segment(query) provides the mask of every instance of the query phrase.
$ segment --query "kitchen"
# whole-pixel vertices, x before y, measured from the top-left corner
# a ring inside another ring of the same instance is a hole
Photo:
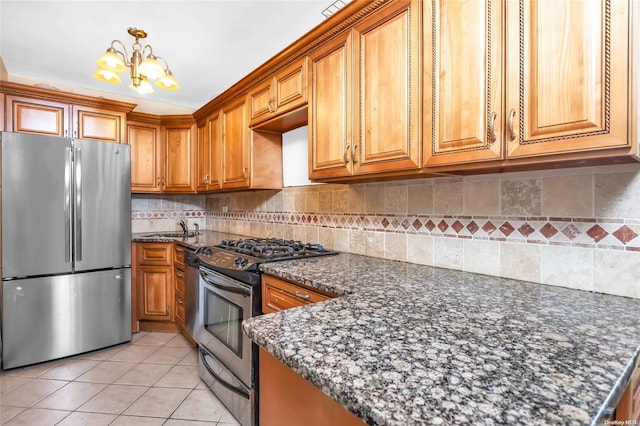
[[[176,218],[185,218],[191,230],[197,222],[201,229],[246,236],[275,237],[320,243],[328,249],[385,259],[406,262],[576,289],[580,295],[606,293],[636,300],[640,296],[637,282],[638,212],[637,199],[639,177],[637,163],[601,165],[586,154],[581,160],[566,155],[548,170],[537,170],[542,164],[527,164],[519,159],[483,169],[478,158],[472,158],[471,168],[480,168],[481,173],[416,179],[414,174],[408,179],[398,172],[395,179],[361,181],[357,176],[349,183],[330,183],[323,185],[286,186],[282,189],[202,194],[133,194],[132,199],[132,232],[177,231]],[[373,166],[343,160],[363,158],[354,146],[341,146],[337,155],[339,161],[311,164],[317,179],[327,178],[330,169],[344,179],[344,164],[349,171]],[[172,128],[183,136],[184,123],[165,123],[139,114],[130,121],[139,128]],[[323,131],[310,126],[284,133],[282,147],[285,152],[293,146],[307,145],[307,130]],[[214,106],[200,110],[197,135],[209,125]],[[493,121],[497,135],[507,135],[510,113]],[[293,161],[285,154],[282,161],[285,173],[298,163],[306,163],[307,154]],[[423,164],[437,165],[446,155],[434,155],[423,158]],[[279,347],[264,335],[253,336],[264,347]],[[320,45],[310,56],[319,67],[324,53]],[[349,295],[352,290],[323,287],[327,293]],[[277,277],[285,278],[275,264],[264,267]],[[267,144],[272,142],[269,132],[256,132]],[[571,161],[584,161],[582,168],[565,168]],[[411,151],[401,159],[399,168],[407,167],[407,158],[416,153]],[[308,151],[317,154],[316,160],[324,154],[311,143]],[[242,165],[232,177],[242,181],[244,171]],[[295,318],[295,310],[275,318]],[[611,164],[625,155],[610,157]],[[275,119],[269,126],[283,126]],[[369,28],[366,21],[357,31]],[[501,169],[511,170],[505,173],[493,173]],[[423,127],[431,122],[423,118]],[[328,255],[322,262],[332,262]],[[423,134],[433,133],[425,127]],[[485,154],[476,149],[470,152]]]

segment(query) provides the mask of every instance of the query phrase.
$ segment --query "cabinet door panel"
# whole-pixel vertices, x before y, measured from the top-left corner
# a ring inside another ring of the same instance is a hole
[[[418,78],[419,42],[419,1],[397,1],[361,22],[355,28],[355,53],[354,57],[357,71],[354,77],[356,92],[356,114],[359,124],[355,129],[354,161],[356,174],[418,168],[420,161],[420,144],[418,126],[418,116],[420,95]]]
[[[128,142],[131,146],[131,183],[132,191],[151,192],[157,192],[161,190],[160,181],[162,162],[162,151],[159,139],[159,126],[129,123],[127,126],[127,138]]]
[[[424,52],[424,165],[448,164],[501,158],[502,102],[501,43],[502,7],[501,2],[494,0],[483,2],[472,0],[448,1],[437,0],[425,4],[424,15],[424,26],[433,29],[425,33]]]
[[[196,189],[198,192],[207,190],[207,175],[209,171],[209,145],[210,143],[206,125],[197,128],[197,182]]]
[[[310,55],[311,63],[311,96],[309,117],[310,121],[309,126],[310,178],[316,178],[346,176],[352,175],[352,164],[348,157],[352,141],[352,101],[351,82],[352,70],[351,65],[352,37],[350,32],[341,36],[333,43],[314,52]]]
[[[509,137],[509,157],[546,154],[627,145],[628,99],[628,31],[629,1],[607,0],[550,2],[543,0],[520,0],[508,2],[509,27],[507,35],[509,40],[508,63],[509,74],[507,99],[508,111],[515,111],[514,134]]]
[[[249,186],[249,150],[247,114],[246,102],[244,98],[241,100],[233,103],[222,109],[220,117],[222,132],[223,154],[223,171],[222,188],[240,188]]]
[[[164,319],[171,320],[170,297],[173,295],[171,283],[171,267],[154,267],[140,266],[138,270],[139,290],[140,297],[139,302],[139,319],[156,319],[154,320]]]
[[[125,119],[125,114],[116,112],[100,110],[100,109],[80,107],[74,107],[74,114],[76,126],[76,130],[73,136],[83,139],[87,139],[117,143],[123,143],[123,138],[122,134],[124,127]]]
[[[220,124],[219,115],[217,114],[207,120],[207,128],[209,143],[209,158],[208,181],[207,190],[213,190],[220,189],[221,185],[220,181],[221,175],[220,171],[221,167],[221,145]]]
[[[68,136],[68,128],[69,106],[65,104],[61,104],[45,101],[16,98],[11,96],[6,96],[7,108],[7,115],[6,119],[7,131],[42,134],[57,136]]]
[[[170,192],[195,192],[195,186],[193,164],[193,126],[171,127],[165,128],[165,175],[164,190]]]
[[[277,112],[282,113],[303,104],[307,101],[307,76],[308,60],[305,56],[305,58],[294,64],[276,75],[274,79],[274,94],[276,101]]]
[[[273,108],[272,93],[271,89],[272,79],[268,80],[249,93],[248,97],[249,101],[250,115],[251,123],[257,122],[269,117],[272,113],[271,108]]]

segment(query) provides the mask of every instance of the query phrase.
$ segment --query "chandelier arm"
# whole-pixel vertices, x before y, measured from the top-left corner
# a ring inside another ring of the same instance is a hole
[[[147,44],[142,48],[141,53],[146,53],[146,49],[148,48],[149,49],[149,53],[147,53],[145,57],[146,57],[150,56],[148,55],[155,56],[153,52],[152,46],[148,44]]]
[[[111,46],[115,51],[118,54],[122,57],[126,67],[131,67],[131,63],[129,59],[127,58],[128,54],[127,48],[126,47],[122,41],[116,39],[111,42]],[[115,45],[118,44],[120,45],[123,51],[118,50],[114,45]]]
[[[168,70],[170,71],[168,64],[165,58],[158,56],[157,55],[156,60],[162,60],[164,62],[165,68],[164,66],[165,72]]]

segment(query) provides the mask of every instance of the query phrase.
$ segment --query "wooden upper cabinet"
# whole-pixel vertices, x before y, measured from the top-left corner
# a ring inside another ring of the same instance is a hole
[[[197,187],[198,192],[217,190],[221,188],[220,181],[220,126],[219,113],[215,113],[208,118],[204,126],[198,128],[198,151],[197,156],[198,160]]]
[[[360,174],[415,169],[420,166],[421,160],[419,118],[421,94],[420,89],[420,6],[421,0],[408,1],[396,1],[375,12],[355,25],[354,30],[355,96],[356,120],[351,156],[354,166],[354,174]]]
[[[250,162],[249,130],[247,116],[247,107],[246,98],[243,97],[228,104],[221,109],[220,116],[221,139],[222,149],[222,176],[221,185],[223,189],[238,188],[244,188],[249,187],[249,181]]]
[[[4,126],[6,131],[38,134],[85,139],[117,143],[126,143],[126,121],[127,113],[133,109],[136,105],[111,100],[67,93],[55,90],[22,85],[3,81],[0,85],[0,90],[4,95]]]
[[[70,104],[6,95],[6,121],[5,126],[7,131],[15,132],[40,134],[64,137],[65,136],[70,136],[69,127],[69,116]]]
[[[310,90],[308,138],[309,142],[309,173],[311,179],[316,179],[345,176],[350,176],[353,171],[353,164],[348,158],[348,151],[351,147],[353,134],[352,106],[352,31],[341,34],[310,54],[311,70],[311,85]]]
[[[112,111],[103,109],[80,106],[73,106],[74,137],[93,140],[116,143],[125,143],[125,138],[126,115],[124,112]]]
[[[420,132],[419,124],[420,96],[419,40],[420,36],[420,0],[392,2],[357,22],[351,30],[335,37],[329,42],[310,53],[311,69],[311,89],[309,135],[310,165],[310,179],[321,179],[418,169],[421,163]]]
[[[164,159],[165,160],[164,175],[161,179],[164,191],[169,192],[195,192],[196,188],[195,169],[195,124],[190,123],[188,124],[179,124],[163,125],[164,143],[165,150]]]
[[[161,175],[163,175],[163,160],[164,150],[160,135],[160,126],[146,123],[130,122],[127,125],[127,140],[131,147],[131,190],[134,192],[159,192],[162,190],[161,181]]]
[[[502,47],[502,2],[498,0],[478,1],[474,0],[424,2],[424,25],[425,29],[423,73],[424,94],[423,135],[424,165],[463,163],[482,160],[500,159],[503,155],[501,147],[503,118],[501,57]]]
[[[508,148],[507,156],[510,158],[615,147],[628,147],[631,139],[628,133],[630,109],[630,53],[629,0],[598,0],[584,1],[508,0],[507,5],[507,103],[506,108]]]
[[[296,61],[250,91],[248,95],[248,101],[250,112],[250,127],[259,123],[290,111],[307,104],[308,58],[305,57]]]

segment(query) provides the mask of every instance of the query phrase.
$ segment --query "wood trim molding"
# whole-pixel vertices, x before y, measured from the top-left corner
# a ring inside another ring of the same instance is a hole
[[[137,112],[131,112],[127,114],[127,121],[139,122],[157,125],[172,125],[179,124],[192,125],[196,123],[192,115],[187,114],[179,115],[159,115]]]
[[[4,81],[0,81],[0,92],[10,95],[35,98],[43,100],[73,104],[97,108],[101,108],[128,113],[132,111],[138,104],[135,104],[112,100],[104,98],[100,98],[49,89],[42,88]]]

